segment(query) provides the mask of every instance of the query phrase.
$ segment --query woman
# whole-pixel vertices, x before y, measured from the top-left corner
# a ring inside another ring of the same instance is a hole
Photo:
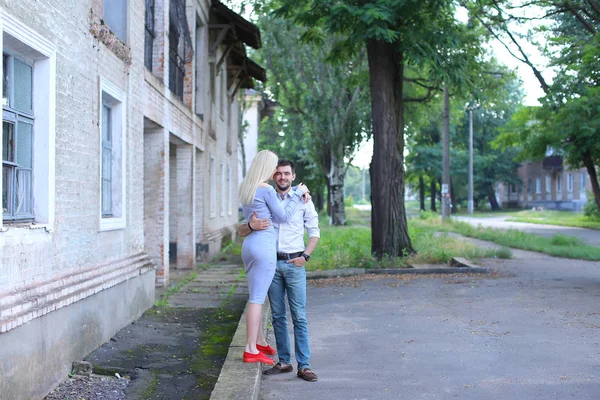
[[[271,365],[275,362],[264,354],[274,355],[275,351],[272,347],[267,345],[261,327],[262,307],[275,272],[276,264],[276,240],[273,227],[264,230],[251,232],[243,242],[242,251],[242,258],[244,263],[249,292],[249,301],[246,317],[246,347],[243,356],[243,362],[261,362]],[[245,218],[248,222],[253,212],[257,212],[257,218],[273,218],[281,222],[286,222],[293,215],[302,195],[309,190],[302,183],[290,192],[292,199],[285,208],[277,197],[275,190],[265,182],[272,178],[276,170],[278,158],[273,152],[263,150],[257,154],[246,176],[240,186],[240,200]]]

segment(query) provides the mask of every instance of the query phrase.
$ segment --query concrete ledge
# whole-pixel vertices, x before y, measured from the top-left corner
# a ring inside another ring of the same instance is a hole
[[[242,357],[246,343],[246,316],[247,306],[242,314],[237,328],[232,339],[226,359],[214,388],[211,394],[210,400],[254,400],[258,399],[260,389],[262,370],[262,363],[242,363]],[[270,318],[270,306],[267,300],[263,306],[262,324],[265,335]]]
[[[332,278],[349,276],[364,275],[367,271],[363,268],[347,268],[345,269],[337,269],[318,271],[308,271],[306,274],[308,279]]]

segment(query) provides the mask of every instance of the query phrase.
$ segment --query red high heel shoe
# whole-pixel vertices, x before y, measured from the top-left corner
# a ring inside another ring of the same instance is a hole
[[[243,362],[246,363],[253,363],[260,362],[264,363],[268,365],[274,365],[274,361],[259,351],[257,354],[254,354],[246,352],[243,353]]]
[[[264,354],[269,355],[274,355],[276,354],[276,350],[269,345],[264,346],[257,344],[256,345],[257,349]]]

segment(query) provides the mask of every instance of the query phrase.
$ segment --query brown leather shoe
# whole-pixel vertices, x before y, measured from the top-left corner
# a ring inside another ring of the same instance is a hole
[[[308,368],[303,368],[305,369],[298,370],[297,375],[300,378],[310,382],[315,382],[318,380],[317,376],[313,371]]]
[[[282,373],[291,372],[293,371],[293,368],[291,364],[285,365],[287,366],[282,366],[282,364],[278,362],[277,364],[276,364],[271,368],[264,371],[263,374],[268,375],[274,375]]]

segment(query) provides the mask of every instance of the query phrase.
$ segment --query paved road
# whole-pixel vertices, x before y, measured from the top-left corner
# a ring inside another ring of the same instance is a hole
[[[505,221],[506,217],[491,217],[487,218],[459,216],[452,216],[455,220],[467,222],[475,226],[480,225],[484,227],[489,227],[497,229],[514,229],[546,237],[551,237],[557,234],[579,237],[586,243],[591,245],[600,246],[600,231],[596,230],[572,227],[549,225],[545,225],[517,222],[513,222]]]
[[[600,399],[600,263],[558,259],[540,254],[516,250],[512,260],[491,260],[481,263],[497,272],[498,276],[473,277],[443,276],[405,280],[407,276],[364,281],[348,279],[329,284],[319,280],[309,285],[309,319],[313,354],[312,367],[319,376],[319,382],[308,383],[291,374],[262,378],[260,399],[310,400],[329,399],[410,399],[512,400],[543,399]]]

